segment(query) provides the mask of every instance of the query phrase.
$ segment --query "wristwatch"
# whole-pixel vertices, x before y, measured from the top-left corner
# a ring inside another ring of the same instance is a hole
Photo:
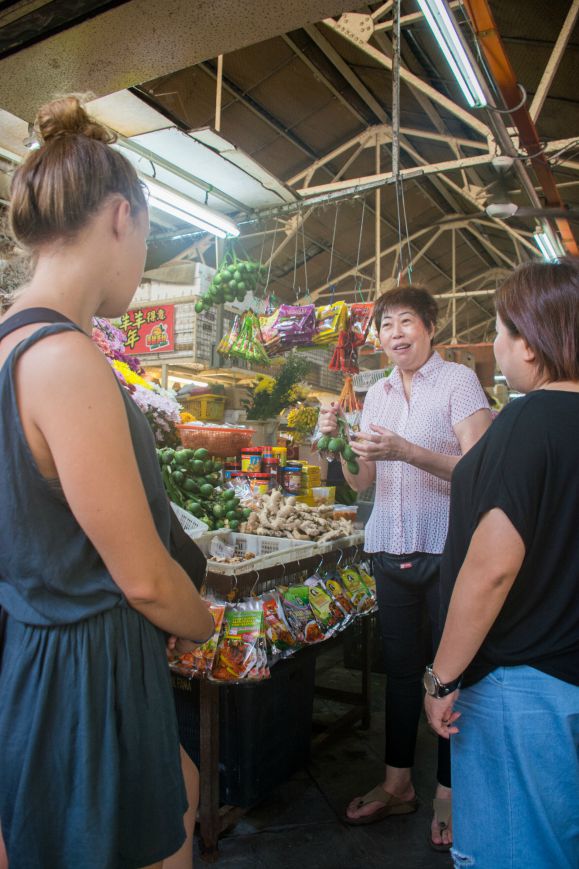
[[[453,692],[459,688],[462,680],[462,675],[451,682],[445,684],[441,682],[438,676],[434,671],[431,666],[427,666],[423,678],[423,684],[427,694],[438,699],[442,698]]]

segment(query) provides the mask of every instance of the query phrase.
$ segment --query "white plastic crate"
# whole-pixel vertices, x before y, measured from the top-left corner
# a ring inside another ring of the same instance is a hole
[[[203,522],[199,519],[173,502],[171,502],[171,506],[179,521],[183,529],[193,540],[208,532],[209,529],[206,523]]]
[[[308,557],[314,553],[316,548],[314,543],[284,538],[262,536],[224,530],[217,535],[199,538],[198,543],[208,560],[208,568],[220,573],[229,575],[263,569],[270,566]],[[254,558],[230,564],[212,561],[210,551],[215,555],[226,555],[232,546],[234,550],[234,555],[242,556],[249,552],[254,553]]]
[[[377,370],[370,370],[361,372],[353,376],[352,379],[353,387],[356,392],[367,392],[370,387],[388,375],[390,369],[379,369]]]

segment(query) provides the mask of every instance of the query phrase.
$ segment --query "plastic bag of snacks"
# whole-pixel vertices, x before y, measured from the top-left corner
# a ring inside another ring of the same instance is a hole
[[[213,635],[209,640],[192,651],[176,657],[170,664],[171,669],[177,673],[187,677],[208,676],[212,671],[224,618],[226,604],[221,602],[211,602],[209,608],[213,616],[215,626]]]
[[[340,629],[346,617],[346,613],[341,607],[335,598],[327,590],[321,577],[315,575],[306,580],[306,584],[309,589],[309,601],[311,609],[322,632],[328,637]]]
[[[269,365],[269,359],[263,345],[259,319],[251,309],[244,312],[241,318],[238,335],[229,348],[228,352],[224,354],[230,357],[242,359],[246,361],[262,365]]]
[[[312,339],[312,344],[320,346],[338,342],[339,334],[345,330],[347,322],[348,312],[346,302],[339,301],[332,304],[316,308],[316,322],[315,333]]]
[[[338,575],[332,574],[324,579],[324,584],[327,591],[336,601],[347,616],[351,619],[356,613],[356,608],[345,592],[344,588],[341,583]]]
[[[218,681],[233,682],[244,680],[261,680],[269,677],[263,608],[259,600],[251,600],[226,609],[223,629],[212,671],[211,678]]]
[[[372,317],[373,303],[353,303],[349,310],[349,319],[343,331],[340,332],[336,349],[329,364],[330,370],[341,371],[351,374],[359,373],[358,358],[358,349],[364,345]]]
[[[266,350],[270,356],[285,352],[293,347],[310,345],[316,326],[315,305],[289,305],[283,304],[269,316],[260,318],[260,324]]]
[[[229,333],[223,336],[217,347],[217,352],[222,355],[226,356],[226,357],[230,355],[230,351],[238,337],[241,325],[241,315],[236,315]]]
[[[300,643],[311,644],[325,640],[325,635],[320,629],[312,611],[310,604],[309,588],[305,585],[298,585],[287,588],[279,588],[284,612],[293,634]]]
[[[285,657],[294,652],[300,646],[289,626],[281,601],[279,593],[275,591],[261,595],[265,624],[265,631],[270,651],[273,656],[281,655]]]
[[[338,571],[342,585],[346,595],[358,613],[367,612],[371,610],[376,604],[376,597],[364,582],[357,567],[351,566]]]

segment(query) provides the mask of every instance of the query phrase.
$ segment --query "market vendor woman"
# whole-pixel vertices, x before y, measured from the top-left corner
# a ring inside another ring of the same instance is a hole
[[[386,694],[386,771],[384,781],[346,807],[346,821],[352,824],[368,824],[390,815],[414,812],[418,806],[411,776],[422,701],[422,676],[428,656],[429,641],[438,636],[439,586],[439,564],[447,533],[451,474],[460,457],[476,443],[492,422],[487,398],[474,372],[466,366],[444,361],[431,347],[437,320],[437,304],[427,289],[409,285],[384,293],[376,302],[374,316],[382,347],[395,366],[390,376],[371,387],[365,400],[360,433],[352,445],[359,458],[359,475],[351,474],[343,460],[344,477],[359,492],[376,483],[375,505],[366,529],[365,548],[373,557],[387,677]],[[450,755],[448,740],[439,740],[436,796],[430,843],[438,850],[448,850],[452,841],[450,806]],[[326,434],[336,433],[335,408],[321,411],[320,430]],[[430,637],[424,637],[425,608],[430,622]]]

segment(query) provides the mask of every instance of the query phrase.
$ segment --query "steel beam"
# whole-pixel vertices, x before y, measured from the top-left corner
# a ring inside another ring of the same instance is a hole
[[[533,122],[537,121],[539,115],[555,75],[557,71],[565,49],[572,32],[579,13],[579,0],[572,0],[571,6],[561,29],[550,57],[544,71],[540,82],[529,109],[529,114]]]

